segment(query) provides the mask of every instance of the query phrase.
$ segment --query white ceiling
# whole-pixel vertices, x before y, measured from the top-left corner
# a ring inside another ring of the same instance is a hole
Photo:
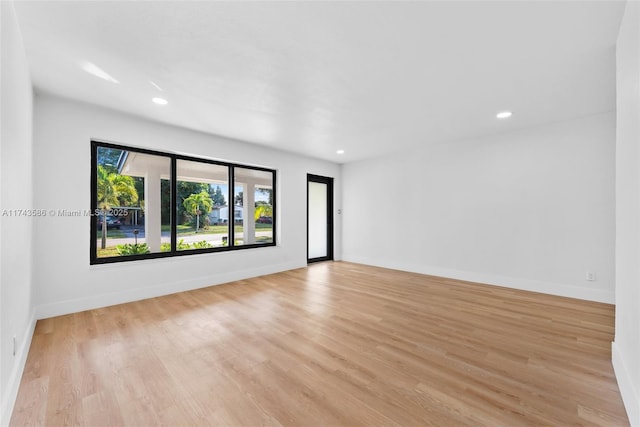
[[[625,2],[612,1],[462,2],[100,2],[53,2],[17,2],[16,8],[36,89],[168,123],[343,163],[422,145],[503,132],[615,109],[615,42]],[[90,61],[118,80],[119,84],[102,80],[83,71],[80,64]],[[515,113],[511,119],[499,121],[494,115],[505,108]],[[155,95],[166,98],[170,103],[162,107],[150,102]],[[344,149],[347,153],[337,156],[336,149]]]

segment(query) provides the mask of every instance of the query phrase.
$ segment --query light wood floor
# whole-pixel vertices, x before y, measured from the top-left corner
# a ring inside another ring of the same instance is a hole
[[[628,425],[610,361],[610,344],[613,338],[614,307],[607,305],[345,263],[321,263],[306,268],[163,297],[38,321],[10,425],[192,425],[243,426],[276,425],[301,426],[415,426]]]

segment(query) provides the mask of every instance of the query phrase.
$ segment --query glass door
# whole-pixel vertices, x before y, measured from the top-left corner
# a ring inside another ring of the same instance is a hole
[[[333,260],[333,178],[319,176],[308,174],[307,211],[307,230],[308,244],[307,257],[309,263],[318,261]]]

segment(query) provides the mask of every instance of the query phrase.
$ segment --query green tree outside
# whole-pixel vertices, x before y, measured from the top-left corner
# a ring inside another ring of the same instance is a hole
[[[269,217],[273,217],[273,206],[264,202],[260,203],[257,202],[255,208],[254,218],[256,222],[261,216]]]
[[[235,197],[234,201],[236,206],[243,206],[243,191],[239,191],[235,196]]]
[[[211,189],[210,194],[214,204],[214,206],[223,206],[226,204],[226,200],[220,186],[216,186],[215,190]]]
[[[271,188],[259,188],[257,189],[260,193],[265,194],[268,196],[268,203],[269,205],[273,205],[273,192]]]
[[[209,195],[207,191],[202,191],[196,194],[192,194],[182,202],[186,212],[196,217],[196,234],[199,230],[200,218],[203,215],[209,216],[208,215],[211,211],[213,207],[213,201]]]
[[[177,181],[176,189],[177,193],[175,196],[177,212],[177,224],[182,224],[189,220],[189,215],[184,206],[184,200],[193,194],[197,194],[203,191],[208,192],[209,190],[209,185],[205,183],[201,183],[185,181]],[[171,188],[169,180],[161,180],[161,220],[162,224],[169,224],[171,216]]]
[[[103,210],[102,219],[102,229],[101,248],[105,250],[106,246],[107,227],[106,220],[106,211],[114,207],[127,206],[132,206],[138,202],[138,194],[135,187],[135,183],[132,177],[123,175],[110,171],[108,167],[98,165],[97,170],[97,196],[98,208]]]

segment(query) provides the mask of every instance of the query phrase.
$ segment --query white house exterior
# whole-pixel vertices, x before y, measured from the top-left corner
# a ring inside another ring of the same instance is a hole
[[[224,206],[214,206],[209,216],[211,223],[212,224],[222,223],[221,222],[225,223],[229,221],[229,209],[228,204]],[[234,206],[234,220],[239,221],[243,220],[243,206]]]

